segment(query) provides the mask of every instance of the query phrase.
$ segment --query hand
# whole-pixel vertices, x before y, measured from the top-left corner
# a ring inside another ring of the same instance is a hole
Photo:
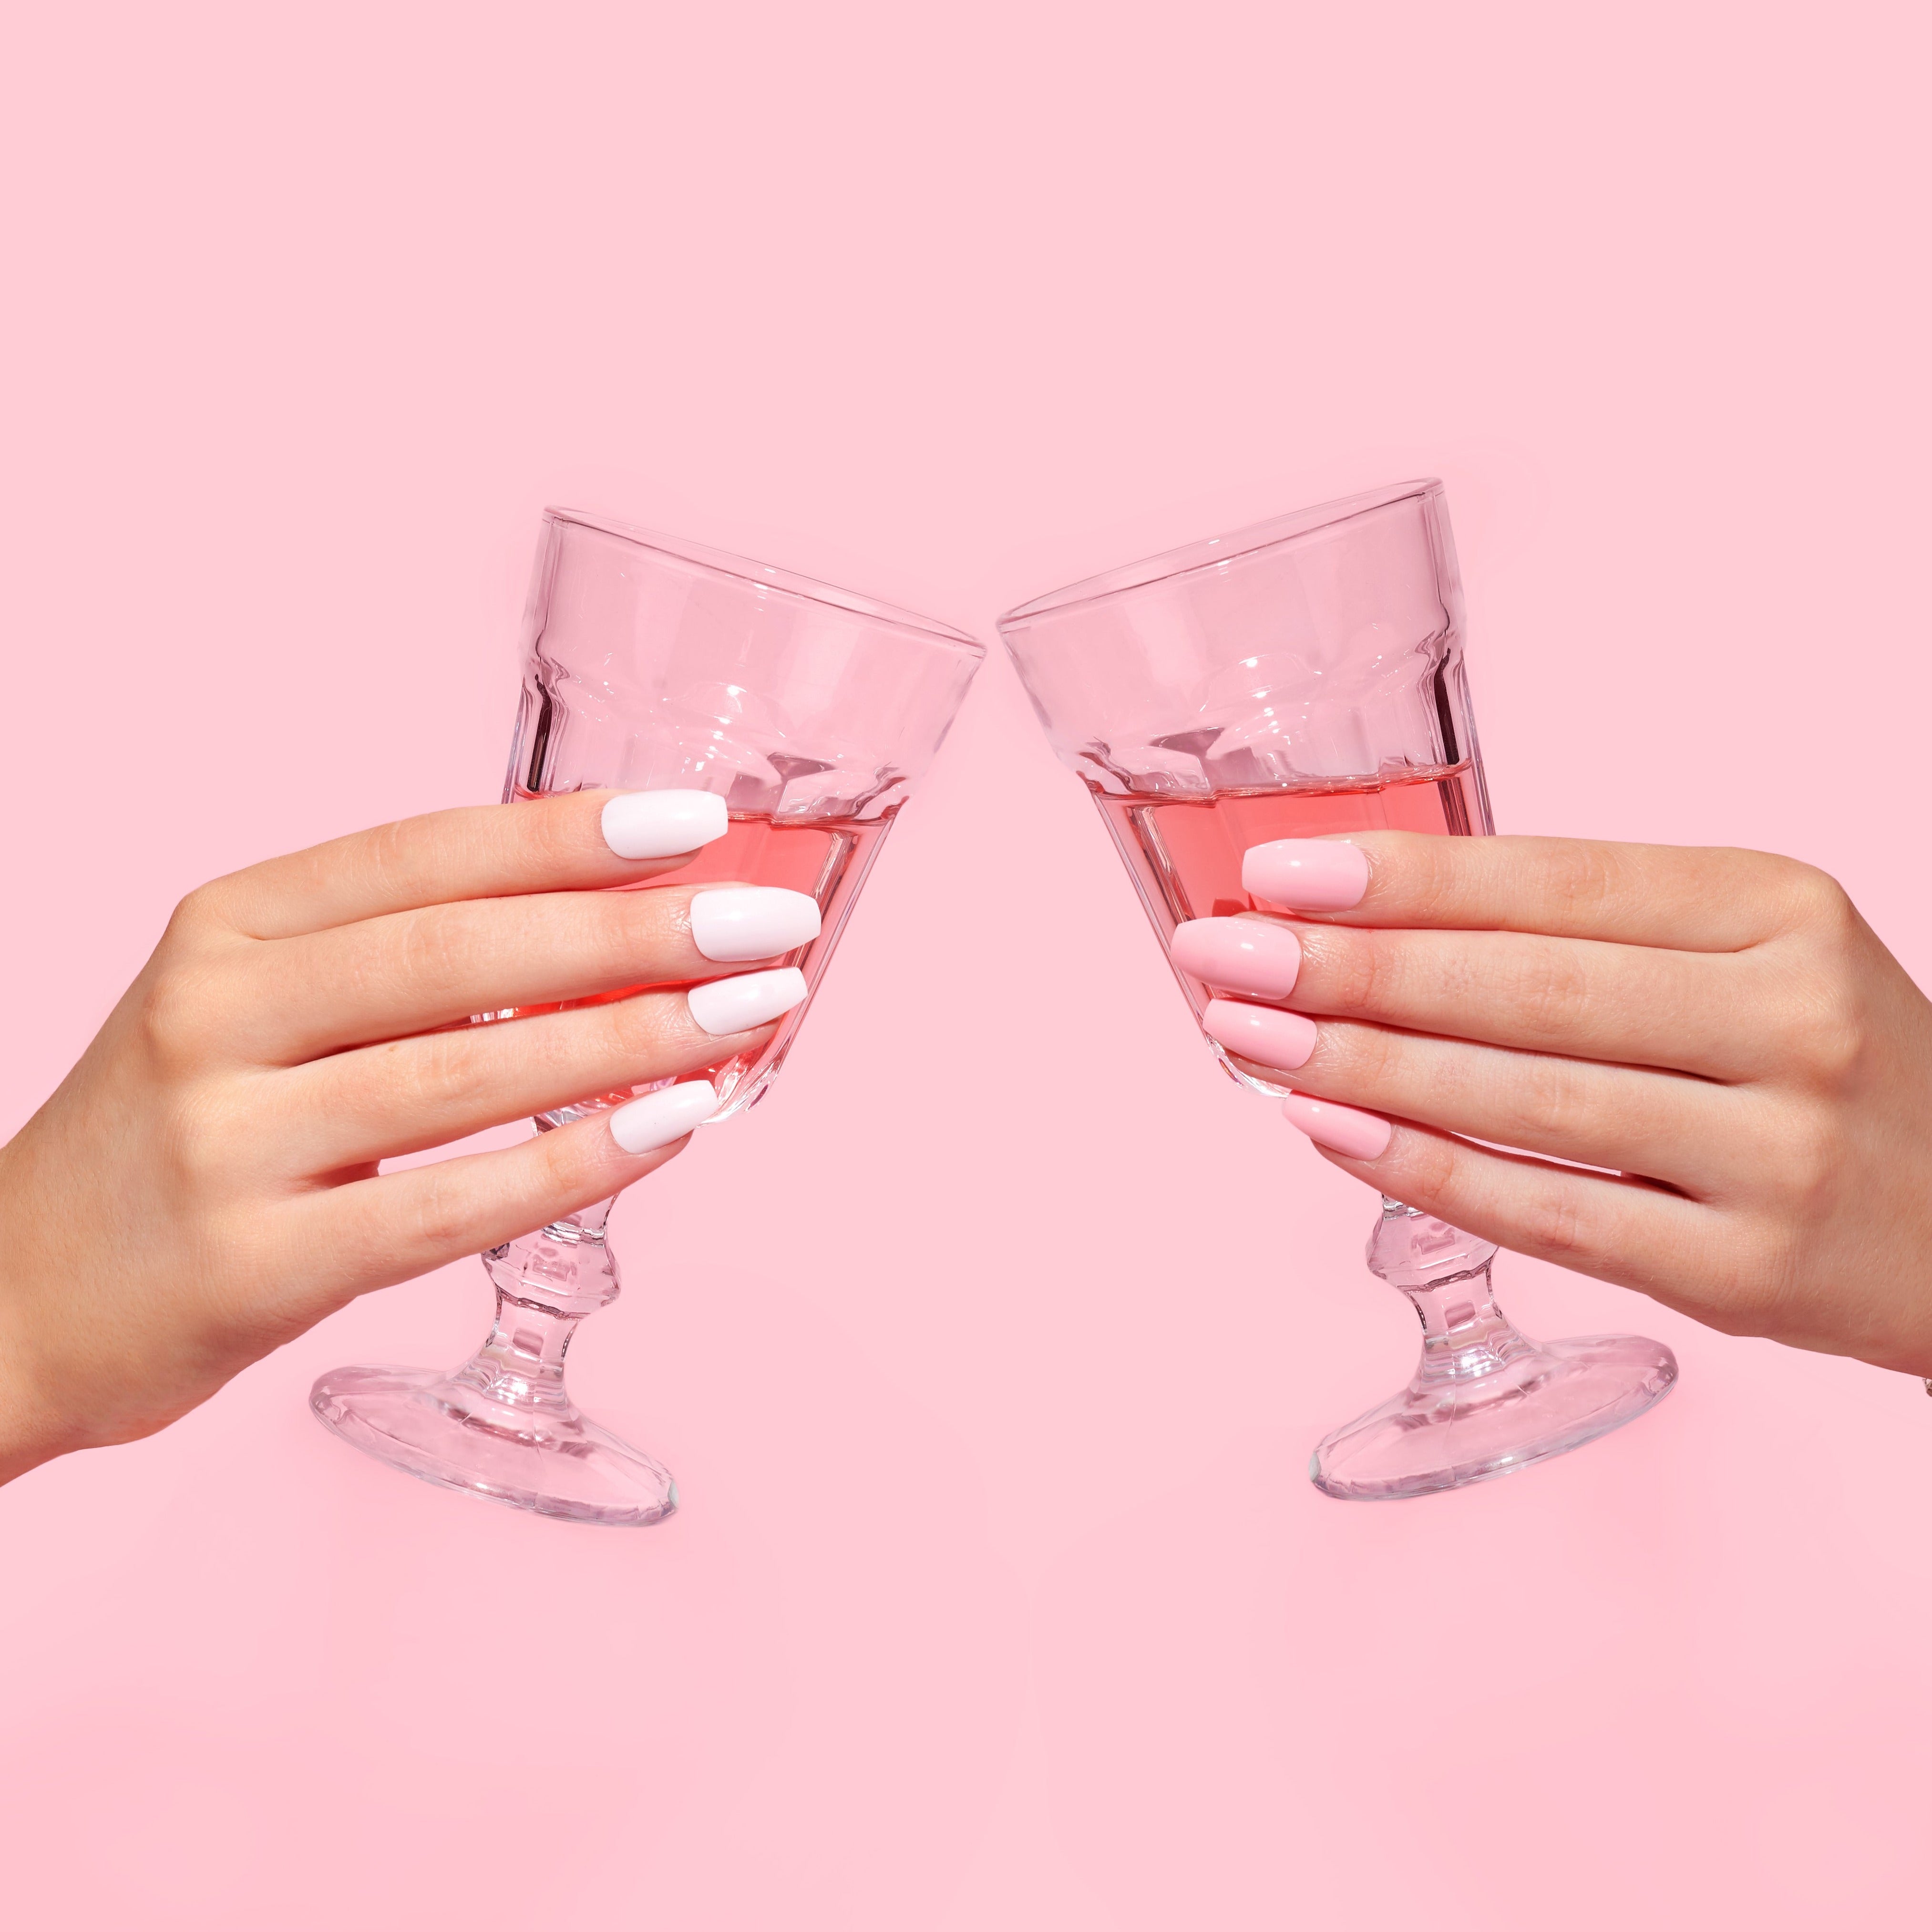
[[[506,1240],[614,1194],[674,1156],[717,1101],[707,1081],[686,1082],[505,1150],[380,1174],[379,1162],[592,1096],[683,1075],[760,1048],[806,988],[795,968],[751,972],[818,935],[818,908],[808,895],[764,888],[676,886],[611,893],[674,870],[726,828],[722,802],[701,794],[582,794],[529,803],[449,812],[385,826],[256,866],[197,890],[178,909],[155,952],[66,1082],[0,1155],[0,1481],[62,1451],[147,1435],[206,1399],[238,1371],[357,1296]],[[476,1027],[466,1017],[650,985],[709,983]]]
[[[1207,1028],[1232,1054],[1294,1091],[1284,1110],[1334,1163],[1386,1193],[1499,1244],[1640,1290],[1714,1327],[1932,1376],[1932,1300],[1922,1264],[1932,1249],[1932,1006],[1827,875],[1794,861],[1759,854],[1510,837],[1454,838],[1381,832],[1257,847],[1246,854],[1244,882],[1264,904],[1300,907],[1292,922],[1259,913],[1183,925],[1174,942],[1177,964],[1238,997],[1212,1003]]]

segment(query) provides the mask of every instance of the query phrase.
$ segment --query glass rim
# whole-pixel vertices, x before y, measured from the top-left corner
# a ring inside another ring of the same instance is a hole
[[[1100,602],[1189,574],[1318,531],[1412,497],[1443,494],[1441,479],[1426,476],[1374,489],[1293,512],[1230,532],[1184,544],[1044,593],[1000,615],[994,622],[1004,638],[1010,628],[1022,628],[1040,617]]]
[[[596,514],[558,506],[548,506],[543,512],[546,521],[570,524],[601,532],[752,585],[916,633],[924,641],[968,652],[976,659],[984,659],[988,646],[970,634],[937,620],[807,576],[685,538],[656,532]]]

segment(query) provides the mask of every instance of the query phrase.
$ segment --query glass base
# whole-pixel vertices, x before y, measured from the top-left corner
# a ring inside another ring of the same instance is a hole
[[[1540,1344],[1513,1335],[1514,1346],[1481,1374],[1431,1373],[1428,1364],[1405,1390],[1322,1440],[1311,1459],[1310,1478],[1326,1495],[1346,1500],[1396,1499],[1427,1495],[1503,1475],[1580,1446],[1636,1418],[1666,1394],[1678,1377],[1672,1352],[1659,1342],[1636,1336],[1593,1336]]]
[[[357,1366],[334,1370],[317,1381],[310,1403],[319,1420],[344,1440],[393,1467],[440,1486],[547,1516],[610,1526],[647,1526],[670,1516],[678,1506],[675,1482],[664,1468],[586,1418],[568,1402],[544,1403],[536,1414],[529,1402],[500,1400],[458,1372],[385,1366]]]

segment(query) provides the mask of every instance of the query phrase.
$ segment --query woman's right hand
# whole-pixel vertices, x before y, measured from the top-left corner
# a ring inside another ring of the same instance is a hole
[[[1826,874],[1766,853],[1518,837],[1447,838],[1376,830],[1250,848],[1243,879],[1264,904],[1300,907],[1292,921],[1262,912],[1192,922],[1174,936],[1176,962],[1216,987],[1280,1003],[1216,999],[1203,1023],[1241,1064],[1293,1090],[1283,1111],[1331,1162],[1385,1193],[1490,1241],[1643,1292],[1709,1325],[1932,1377],[1932,1304],[1916,1264],[1932,1242],[1932,1005]]]
[[[806,991],[802,975],[774,962],[818,934],[818,908],[808,895],[760,886],[684,886],[614,893],[676,869],[726,828],[722,801],[698,793],[583,793],[513,806],[454,810],[386,826],[250,868],[193,892],[178,909],[154,955],[59,1090],[0,1154],[0,1481],[63,1452],[148,1435],[208,1398],[235,1373],[360,1294],[485,1250],[614,1194],[674,1156],[716,1102],[708,1082],[686,1081],[514,1147],[381,1174],[379,1163],[594,1095],[675,1078],[759,1049]],[[706,982],[480,1026],[467,1016],[586,998],[617,987]]]

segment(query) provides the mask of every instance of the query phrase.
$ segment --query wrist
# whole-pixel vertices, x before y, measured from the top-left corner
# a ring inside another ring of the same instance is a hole
[[[5,1283],[0,1282],[0,1485],[76,1446],[57,1409],[46,1399],[47,1381],[35,1370],[33,1351],[15,1309],[8,1306]]]
[[[58,1405],[51,1397],[58,1381],[48,1372],[34,1335],[31,1306],[18,1272],[4,1264],[8,1256],[18,1265],[22,1252],[4,1214],[0,1212],[0,1485],[79,1445]],[[0,1174],[0,1196],[5,1192],[4,1177]]]

